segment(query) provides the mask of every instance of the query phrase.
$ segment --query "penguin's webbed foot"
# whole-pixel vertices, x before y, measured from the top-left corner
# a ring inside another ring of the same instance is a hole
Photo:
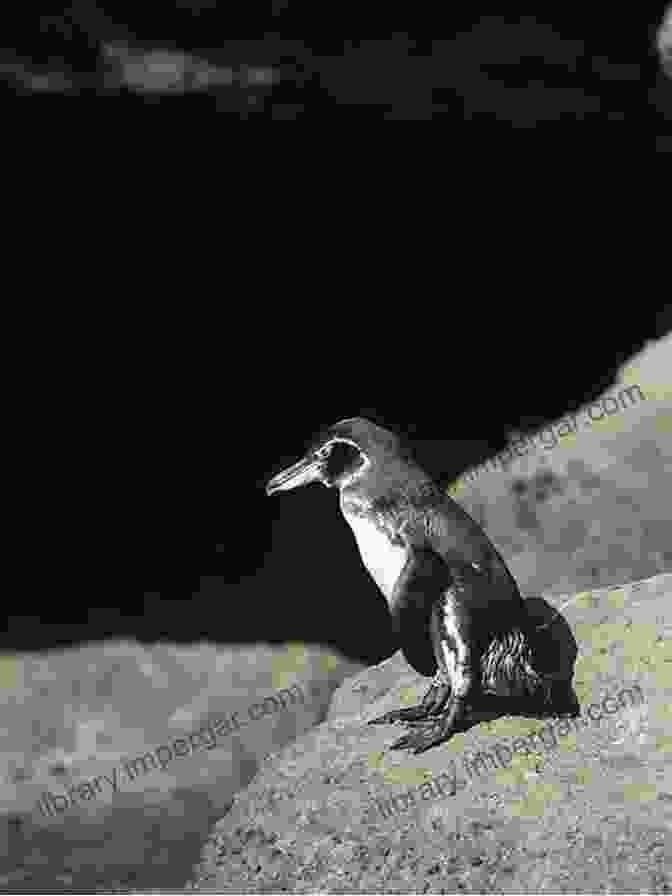
[[[411,723],[420,723],[431,720],[436,716],[442,713],[451,696],[452,690],[451,685],[437,678],[425,695],[421,704],[416,706],[403,708],[389,712],[382,716],[375,719],[369,720],[368,724],[392,724],[396,722]]]
[[[465,700],[455,699],[451,703],[449,709],[441,715],[428,719],[423,722],[415,722],[410,732],[393,744],[390,748],[394,750],[409,749],[415,756],[450,739],[455,732],[458,721],[462,718],[465,708]]]

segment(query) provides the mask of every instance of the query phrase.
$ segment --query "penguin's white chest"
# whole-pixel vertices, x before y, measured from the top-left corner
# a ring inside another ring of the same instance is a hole
[[[367,518],[349,513],[344,510],[344,515],[354,534],[363,563],[389,603],[392,591],[406,562],[407,556],[407,549],[402,545],[394,545],[386,534]]]

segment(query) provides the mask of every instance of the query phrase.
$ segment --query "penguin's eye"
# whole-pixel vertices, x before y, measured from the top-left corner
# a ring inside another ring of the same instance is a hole
[[[348,443],[338,442],[333,445],[333,450],[330,450],[329,463],[329,471],[335,475],[354,472],[362,463],[362,456],[359,450],[354,446]]]
[[[332,448],[332,444],[325,446],[315,451],[315,453],[318,458],[322,460],[327,458],[331,454]]]

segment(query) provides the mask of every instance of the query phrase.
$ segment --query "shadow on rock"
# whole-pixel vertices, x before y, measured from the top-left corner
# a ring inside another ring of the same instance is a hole
[[[172,800],[153,806],[116,806],[92,824],[74,814],[53,819],[49,827],[35,825],[30,816],[5,816],[0,822],[2,828],[1,839],[6,840],[7,852],[0,862],[0,889],[4,892],[22,890],[72,893],[74,886],[90,891],[99,890],[169,888],[187,879],[191,868],[197,860],[202,843],[210,828],[225,813],[211,804],[206,794],[186,791],[174,793]]]

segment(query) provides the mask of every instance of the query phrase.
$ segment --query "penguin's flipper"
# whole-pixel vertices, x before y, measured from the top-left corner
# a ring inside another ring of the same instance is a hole
[[[392,616],[393,628],[407,661],[419,673],[426,676],[434,675],[437,669],[430,632],[430,620],[434,601],[440,601],[443,585],[449,583],[446,566],[441,557],[428,547],[414,547],[409,544],[407,560],[395,586],[390,604]],[[450,686],[446,687],[446,679],[437,677],[420,705],[392,711],[378,718],[370,720],[368,724],[389,724],[423,720],[442,710],[450,694]]]
[[[379,718],[370,720],[369,724],[391,724],[397,722],[421,725],[425,722],[450,713],[449,703],[453,695],[454,679],[443,651],[439,649],[441,620],[447,595],[455,588],[455,579],[443,558],[428,546],[409,546],[408,559],[395,587],[391,602],[391,607],[394,629],[400,640],[403,652],[410,665],[423,675],[437,673],[421,704],[392,711]],[[452,640],[448,646],[452,649]]]
[[[416,755],[451,738],[464,716],[468,699],[474,698],[474,689],[479,687],[479,649],[474,638],[474,620],[473,605],[477,590],[487,586],[481,575],[470,566],[452,567],[435,554],[443,566],[443,574],[432,576],[431,585],[426,575],[416,579],[410,589],[411,594],[415,587],[422,587],[431,603],[428,631],[438,669],[434,683],[422,704],[413,715],[389,713],[388,717],[409,723],[413,730],[394,744],[391,749],[411,749]],[[408,584],[407,584],[403,604],[408,607]]]

